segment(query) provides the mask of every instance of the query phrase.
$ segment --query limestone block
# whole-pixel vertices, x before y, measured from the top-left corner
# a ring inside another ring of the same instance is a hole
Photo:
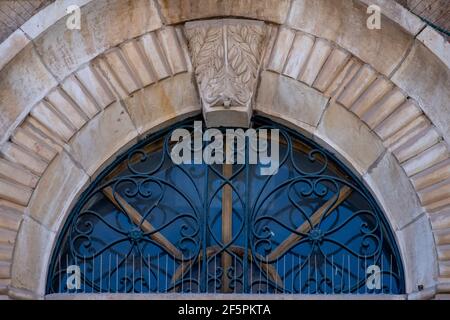
[[[438,163],[449,158],[450,154],[449,155],[448,145],[442,142],[441,142],[413,158],[409,160],[402,165],[408,175],[411,176],[429,168]]]
[[[337,99],[338,102],[348,108],[350,108],[355,102],[365,91],[372,83],[376,78],[376,72],[372,68],[365,64],[355,75],[353,79],[347,84],[342,92]]]
[[[401,106],[375,129],[375,132],[384,140],[390,137],[419,116],[422,112],[421,111],[412,100],[408,100]]]
[[[85,170],[91,177],[99,170],[106,166],[111,157],[112,157],[123,148],[136,142],[137,132],[127,112],[121,104],[116,102],[101,112],[77,133],[69,142],[68,147],[68,151]]]
[[[111,70],[113,75],[118,83],[127,94],[131,94],[140,88],[140,85],[139,81],[133,73],[122,52],[119,48],[114,48],[105,54],[105,59],[109,66]]]
[[[367,172],[369,168],[380,156],[384,150],[383,145],[379,138],[354,115],[343,107],[336,103],[332,103],[326,110],[318,127],[316,134],[319,141],[337,151],[339,157],[339,154],[343,161],[347,163],[350,167],[355,169],[361,175]]]
[[[138,132],[142,135],[160,125],[164,122],[174,117],[195,112],[200,113],[201,107],[195,86],[192,74],[184,73],[148,87],[138,92],[124,101],[125,106],[137,128]]]
[[[298,32],[294,40],[284,69],[283,74],[292,78],[297,79],[301,72],[310,55],[312,49],[314,45],[314,37],[309,35]],[[287,46],[282,43],[281,45]]]
[[[414,119],[409,123],[401,129],[391,136],[384,141],[385,146],[387,146],[390,150],[394,150],[398,148],[404,144],[419,132],[420,132],[430,127],[431,125],[429,121],[423,114],[418,117]]]
[[[257,95],[255,109],[274,116],[290,120],[310,131],[317,126],[329,99],[316,90],[309,87],[302,83],[287,77],[278,75],[271,72],[263,72],[261,76],[261,81]]]
[[[82,64],[86,63],[101,53],[125,41],[161,27],[161,22],[154,1],[144,0],[127,1],[119,0],[95,0],[81,8],[82,23],[81,30],[69,30],[66,26],[66,19],[62,19],[49,28],[35,40],[36,48],[43,58],[44,62],[56,77],[61,80],[78,69]]]
[[[378,77],[358,99],[352,106],[351,109],[356,115],[361,118],[370,110],[373,105],[377,102],[389,91],[393,88],[393,84],[383,77]]]
[[[156,81],[156,77],[153,75],[152,68],[141,47],[140,43],[134,40],[125,43],[120,47],[124,57],[132,73],[139,82],[139,87],[144,87],[150,85]]]
[[[429,127],[424,130],[419,132],[413,136],[401,146],[398,148],[393,150],[393,153],[400,163],[402,163],[421,153],[439,142],[441,138],[438,132],[432,127]]]
[[[362,117],[362,119],[369,127],[373,129],[376,127],[397,109],[406,99],[405,95],[397,88],[393,88],[392,90],[385,95],[377,102],[371,107],[369,111],[365,113]]]
[[[81,7],[93,0],[59,0],[51,3],[47,6],[38,12],[21,26],[21,28],[30,38],[34,39],[60,19],[67,16],[67,8],[71,5],[76,5]]]
[[[450,45],[446,38],[440,33],[436,30],[431,27],[432,26],[427,26],[416,38],[425,45],[429,49],[450,69]]]
[[[405,60],[392,78],[392,81],[418,102],[424,112],[441,132],[446,141],[450,141],[450,123],[447,118],[450,113],[450,69],[443,62],[421,43],[416,41],[413,48]]]
[[[185,59],[176,31],[175,27],[167,27],[157,31],[158,37],[160,41],[161,46],[164,51],[166,56],[173,75],[183,72],[187,72],[187,65]]]
[[[436,245],[449,245],[450,243],[450,229],[442,229],[438,230],[435,230],[434,235],[435,235]]]
[[[22,147],[27,150],[32,152],[36,156],[43,159],[47,162],[51,161],[57,153],[57,151],[49,146],[42,140],[38,139],[34,136],[29,135],[26,131],[19,127],[11,138],[11,141],[15,144]]]
[[[0,198],[11,201],[25,206],[27,205],[32,193],[32,189],[28,187],[15,183],[14,183],[0,177]]]
[[[6,228],[0,228],[0,243],[3,244],[14,244],[16,239],[17,234],[17,230],[10,230]]]
[[[450,229],[450,212],[448,209],[435,214],[433,214],[430,219],[432,224],[433,230],[446,229]]]
[[[320,91],[325,92],[326,90],[337,77],[340,71],[344,68],[350,57],[349,53],[343,50],[338,48],[334,48],[321,70],[317,78],[314,83],[313,87]]]
[[[449,180],[445,180],[427,188],[419,192],[419,196],[422,203],[422,204],[426,206],[450,198],[450,178]]]
[[[158,81],[166,78],[170,76],[170,68],[164,54],[160,44],[158,38],[155,33],[150,33],[143,36],[139,39],[139,43],[141,44],[147,59],[150,63]]]
[[[0,44],[0,70],[8,63],[23,49],[29,44],[30,40],[26,36],[21,29],[17,29],[16,31],[12,33],[9,37]]]
[[[41,179],[34,193],[27,210],[32,217],[49,229],[55,232],[59,230],[60,223],[72,202],[79,193],[81,189],[88,181],[88,175],[73,162],[66,152],[62,152],[52,162]]]
[[[437,276],[438,271],[437,260],[433,235],[427,215],[422,215],[420,218],[400,231],[396,232],[399,246],[403,256],[403,264],[405,268],[406,289],[408,293],[418,291],[418,286],[421,285],[425,288],[434,286]]]
[[[90,94],[95,100],[99,106],[103,109],[108,106],[114,101],[114,97],[107,86],[106,81],[91,65],[89,65],[81,69],[76,72],[76,77],[89,92]]]
[[[35,174],[39,176],[44,172],[48,164],[47,162],[37,156],[33,155],[30,151],[15,144],[7,142],[9,143],[5,143],[1,151],[1,152],[6,159],[10,161],[21,165],[27,168]]]
[[[266,67],[270,70],[280,73],[283,71],[285,65],[291,49],[292,44],[295,38],[295,32],[288,28],[281,27],[278,34],[277,39],[274,45],[271,56],[269,65]]]
[[[46,277],[48,270],[48,265],[51,256],[56,235],[30,218],[26,217],[23,222],[20,229],[17,243],[15,247],[11,279],[11,286],[18,289],[25,289],[40,295],[45,293]]]
[[[353,56],[339,73],[338,75],[332,82],[325,92],[324,91],[325,95],[330,96],[339,97],[342,92],[345,88],[359,71],[363,64],[356,58]]]
[[[13,231],[17,232],[18,231],[22,216],[25,208],[23,206],[10,202],[6,200],[0,200],[0,229],[6,230]],[[0,244],[13,244],[9,243],[0,241]]]
[[[59,152],[61,151],[64,144],[63,140],[57,135],[51,131],[30,115],[29,115],[22,124],[21,128],[27,132],[30,136],[34,136],[40,139]]]
[[[108,62],[105,56],[101,56],[93,61],[92,64],[93,68],[107,80],[108,87],[113,94],[115,98],[115,100],[124,99],[129,96],[129,92],[123,83],[127,79],[129,84],[133,87],[131,90],[136,90],[136,85],[132,79],[131,80],[128,73],[122,74],[123,77],[122,81],[112,68],[112,67]]]
[[[31,188],[35,187],[39,179],[38,177],[29,170],[16,164],[0,158],[0,177],[6,178],[23,185]]]
[[[307,63],[301,74],[300,80],[310,86],[312,85],[332,50],[331,44],[329,42],[322,39],[317,39],[315,43]]]
[[[291,12],[287,23],[294,28],[335,42],[359,58],[375,68],[379,72],[386,76],[390,75],[400,63],[406,54],[413,40],[413,36],[403,29],[393,21],[386,19],[382,19],[382,25],[381,29],[369,30],[366,25],[368,17],[366,10],[368,7],[356,1],[340,0],[318,0],[312,2],[308,0],[293,0]]]
[[[13,253],[13,249],[14,249],[13,245],[7,244],[0,244],[0,261],[4,261],[7,262],[11,261]]]
[[[71,124],[63,120],[49,103],[42,101],[31,110],[31,114],[33,118],[37,120],[36,124],[54,133],[52,135],[56,135],[57,139],[61,139],[63,141],[68,141],[72,137],[76,130]],[[32,119],[29,120],[33,121]]]
[[[257,1],[249,0],[227,0],[221,1],[199,0],[158,0],[164,19],[170,24],[191,20],[204,19],[214,17],[226,16],[243,17],[269,21],[280,24],[285,22],[290,6],[290,0],[261,0]]]
[[[411,180],[415,188],[419,191],[427,187],[431,186],[444,180],[450,178],[450,159],[448,159],[412,177]]]
[[[96,104],[95,100],[91,97],[86,88],[80,83],[76,77],[72,75],[65,80],[62,84],[63,89],[84,113],[89,119],[93,118],[99,111],[100,109]]]
[[[11,277],[11,272],[10,274],[11,267],[11,263],[9,262],[4,261],[0,261],[0,279],[7,279]]]
[[[424,211],[422,207],[415,191],[411,183],[403,170],[394,157],[390,153],[386,153],[363,177],[364,182],[374,194],[379,203],[388,217],[394,229],[400,229],[418,217]]]
[[[50,89],[56,86],[56,82],[52,76],[47,70],[34,50],[32,45],[28,45],[7,65],[1,70],[0,77],[0,144],[9,138],[7,132],[10,131],[14,124],[22,120],[29,111],[31,107],[43,98]]]
[[[78,130],[88,121],[88,117],[81,111],[73,100],[59,87],[50,92],[46,98],[47,102],[49,102],[55,111],[57,111],[59,116],[66,120],[74,127]]]

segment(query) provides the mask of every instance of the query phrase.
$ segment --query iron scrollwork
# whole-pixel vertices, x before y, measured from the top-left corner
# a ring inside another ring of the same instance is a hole
[[[262,119],[256,119],[255,129],[275,128],[280,130],[280,168],[277,174],[268,177],[258,174],[259,165],[233,165],[227,168],[222,165],[175,165],[170,158],[171,143],[169,130],[142,142],[122,156],[102,174],[83,195],[74,209],[61,236],[50,268],[47,293],[161,293],[172,292],[215,293],[356,294],[378,293],[400,294],[405,290],[401,263],[392,234],[379,208],[364,187],[327,151],[296,133]],[[68,288],[71,274],[67,268],[74,265],[79,268],[80,278],[77,288]],[[367,273],[371,266],[377,267],[375,274]],[[182,127],[192,130],[189,126],[183,124],[172,129]]]

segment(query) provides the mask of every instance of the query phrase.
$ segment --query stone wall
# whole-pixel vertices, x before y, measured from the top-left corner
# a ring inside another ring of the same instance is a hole
[[[196,69],[191,61],[192,53],[185,32],[184,22],[225,16],[263,21],[268,28],[252,104],[254,110],[295,128],[332,150],[361,177],[383,208],[395,233],[405,267],[409,298],[427,298],[450,293],[450,94],[449,45],[442,37],[399,6],[383,8],[382,30],[370,30],[365,27],[367,1],[343,0],[309,2],[305,0],[223,0],[134,0],[77,0],[82,8],[82,31],[70,31],[65,27],[64,3],[52,4],[38,14],[0,45],[0,293],[11,298],[44,298],[47,269],[55,239],[77,197],[89,183],[117,154],[155,130],[202,110]]]

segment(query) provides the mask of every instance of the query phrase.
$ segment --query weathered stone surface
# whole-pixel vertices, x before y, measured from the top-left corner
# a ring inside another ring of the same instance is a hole
[[[440,162],[449,158],[450,154],[448,145],[442,142],[430,148],[413,158],[409,160],[402,165],[406,172],[408,176],[412,176]]]
[[[18,123],[28,113],[32,106],[42,99],[49,90],[56,86],[56,82],[41,62],[32,45],[28,45],[25,49],[20,52],[8,65],[1,70],[0,77],[0,144],[10,137],[6,133],[10,130],[14,123]]]
[[[46,278],[54,241],[56,235],[30,218],[26,217],[22,223],[15,248],[13,263],[12,268],[11,286],[15,288],[28,290],[42,296],[45,292]]]
[[[126,107],[140,134],[144,134],[150,130],[153,130],[164,122],[178,116],[195,112],[200,112],[201,107],[195,86],[192,74],[184,73],[150,86],[136,93],[124,101]]]
[[[424,211],[416,194],[411,183],[405,173],[396,160],[390,153],[386,153],[363,177],[363,181],[367,184],[372,191],[392,225],[394,229],[400,229],[415,219]]]
[[[90,176],[94,175],[96,172],[108,164],[109,159],[122,149],[135,143],[138,134],[127,112],[121,104],[116,102],[101,112],[85,126],[69,141],[68,150],[71,154]]]
[[[384,149],[383,145],[379,138],[352,113],[336,103],[332,103],[326,110],[316,131],[317,141],[324,143],[336,151],[343,157],[343,161],[347,163],[350,167],[355,169],[358,173],[362,174],[366,173],[369,168],[379,157],[383,153]]]
[[[450,159],[438,164],[424,171],[419,174],[414,176],[411,180],[416,190],[420,190],[433,185],[442,181],[446,179],[450,178]]]
[[[372,5],[376,5],[380,7],[381,13],[391,20],[396,22],[410,34],[415,35],[426,25],[419,17],[412,13],[407,9],[399,3],[397,3],[401,1],[383,0],[358,0],[369,6]]]
[[[2,178],[0,178],[0,197],[7,200],[23,205],[27,205],[32,193],[32,189],[28,187],[15,183],[9,181]]]
[[[298,32],[294,40],[284,69],[283,74],[292,78],[297,79],[299,76],[310,55],[312,49],[314,45],[315,39],[310,35],[305,34]],[[279,44],[282,46],[287,44]]]
[[[4,177],[23,185],[33,188],[35,187],[37,183],[39,178],[30,171],[14,163],[5,160],[0,158],[0,177]]]
[[[440,130],[447,141],[450,141],[450,123],[448,119],[450,112],[450,70],[444,63],[422,44],[416,41],[412,50],[393,77],[392,81],[412,97],[418,101],[424,112]]]
[[[81,188],[88,182],[88,175],[73,162],[66,152],[62,152],[52,162],[40,180],[27,209],[30,215],[49,229],[54,231],[58,231],[61,220],[65,218],[65,214],[75,198],[80,192]]]
[[[436,30],[431,27],[432,26],[428,26],[416,37],[420,41],[429,49],[450,69],[450,44],[444,36]]]
[[[315,43],[307,63],[300,77],[300,80],[310,86],[312,85],[319,73],[328,57],[331,52],[332,48],[331,44],[329,42],[322,39],[317,39]]]
[[[303,126],[308,131],[312,131],[318,124],[321,116],[327,104],[329,99],[317,91],[296,80],[270,72],[263,72],[261,76],[261,81],[257,95],[255,109],[274,116],[293,121],[296,125]]]
[[[81,30],[69,30],[66,26],[66,19],[62,19],[52,26],[35,40],[37,50],[42,55],[44,62],[56,77],[61,80],[74,71],[80,66],[106,50],[127,40],[161,27],[161,22],[153,1],[145,0],[95,0],[81,8],[82,23]]]
[[[296,36],[294,31],[289,28],[281,27],[278,33],[277,38],[271,53],[270,62],[266,69],[280,73],[281,73],[285,67],[286,61],[290,53],[291,47]],[[313,42],[314,44],[314,40],[312,38]]]
[[[71,5],[76,5],[80,7],[94,0],[59,0],[53,2],[43,9],[39,11],[22,25],[21,28],[30,38],[34,39],[60,19],[67,16],[67,8]]]
[[[290,6],[290,0],[261,0],[257,1],[249,0],[225,0],[221,1],[199,0],[158,0],[163,16],[168,23],[172,24],[190,20],[203,19],[214,17],[227,16],[244,17],[270,21],[281,24],[285,22]]]
[[[322,0],[313,1],[305,0],[293,0],[291,13],[288,19],[288,24],[297,29],[335,42],[352,53],[359,58],[372,66],[381,73],[387,76],[397,67],[402,60],[411,44],[413,37],[394,22],[388,19],[382,19],[382,28],[379,30],[370,30],[366,27],[366,23],[368,16],[366,12],[366,6],[356,1],[340,0],[332,0],[334,1]]]
[[[398,244],[402,253],[405,270],[406,288],[407,292],[413,292],[418,291],[418,286],[421,285],[425,288],[433,286],[437,278],[438,266],[433,236],[430,223],[426,214],[424,214],[417,220],[400,231],[397,232]]]
[[[0,70],[20,52],[30,41],[25,35],[22,30],[18,29],[13,33],[4,41],[0,43]]]

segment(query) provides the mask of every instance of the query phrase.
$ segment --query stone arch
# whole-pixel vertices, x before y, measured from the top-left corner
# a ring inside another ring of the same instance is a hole
[[[254,94],[254,111],[287,123],[335,151],[362,179],[372,191],[387,215],[398,240],[407,275],[407,291],[414,297],[424,298],[447,292],[450,286],[449,238],[450,232],[450,158],[448,142],[450,138],[448,103],[450,99],[449,44],[404,9],[376,1],[383,8],[383,28],[374,32],[365,28],[365,1],[318,1],[308,8],[302,0],[264,1],[232,0],[220,2],[168,0],[162,1],[100,1],[78,0],[86,26],[79,33],[65,29],[64,1],[50,6],[36,15],[0,46],[0,107],[3,113],[0,119],[0,240],[3,245],[0,257],[0,293],[16,298],[43,298],[47,266],[58,230],[76,197],[96,174],[119,152],[147,134],[173,121],[202,111],[191,55],[184,32],[184,21],[230,16],[264,21],[270,30]],[[48,16],[59,17],[50,23]],[[419,285],[426,289],[417,294]]]

